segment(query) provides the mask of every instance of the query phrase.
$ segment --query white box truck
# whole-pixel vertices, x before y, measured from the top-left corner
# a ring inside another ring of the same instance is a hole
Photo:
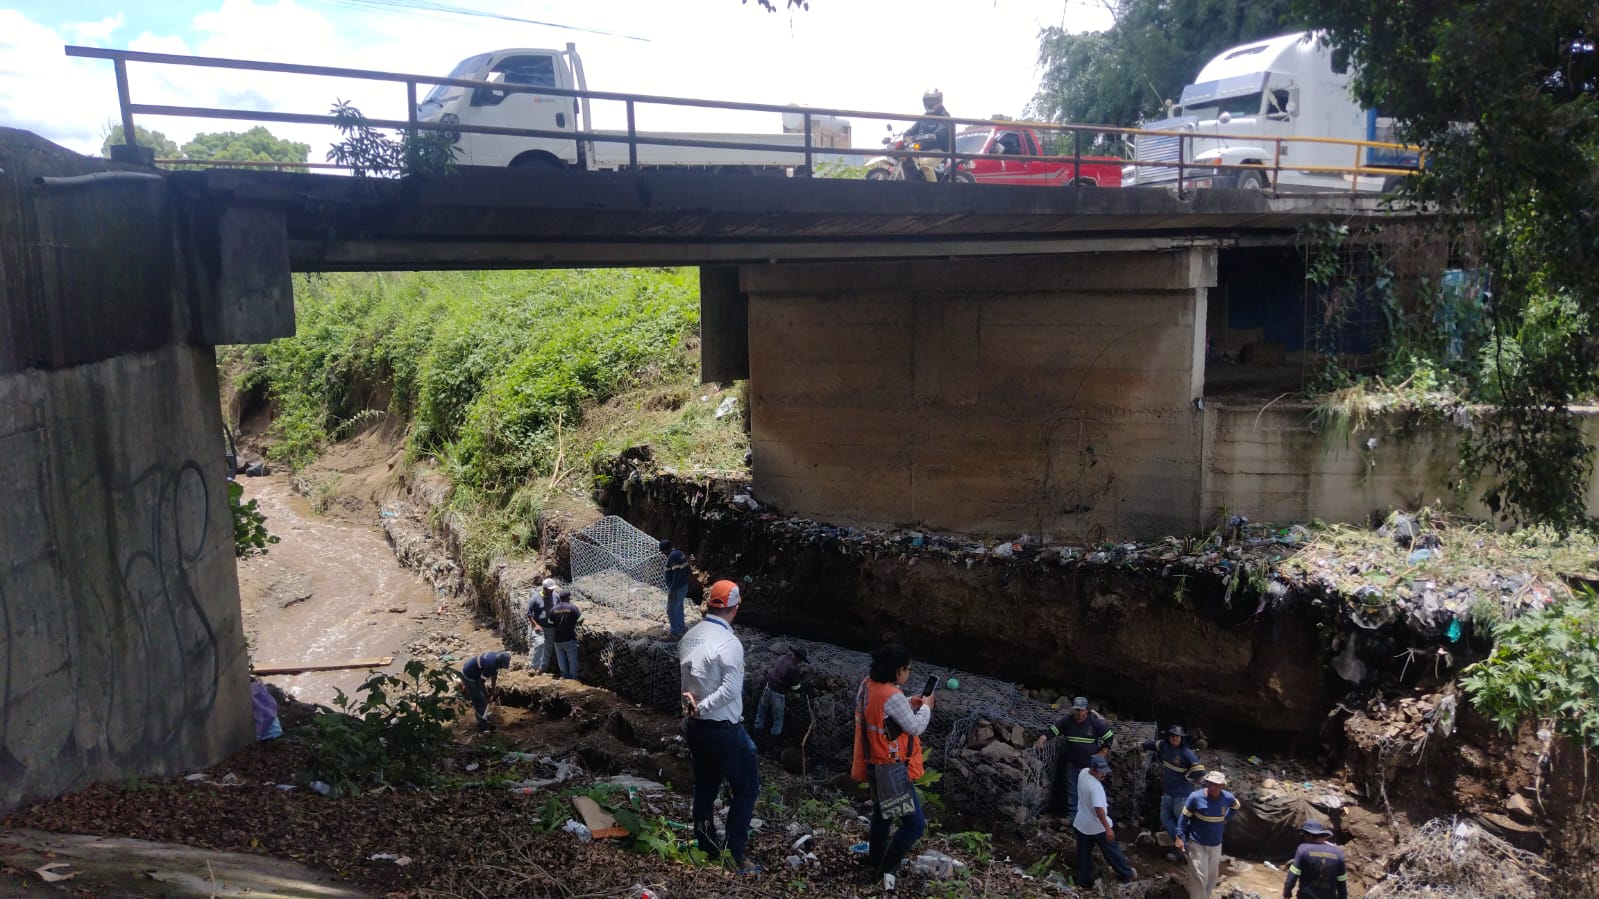
[[[417,119],[421,122],[571,133],[572,138],[460,132],[457,163],[481,166],[528,166],[618,171],[631,165],[626,131],[592,130],[589,98],[440,84],[435,86],[417,106]],[[637,137],[758,145],[772,149],[684,146],[638,143],[637,160],[639,169],[694,169],[730,172],[787,173],[804,167],[804,133],[739,134],[739,133],[637,132]],[[503,49],[473,56],[458,63],[447,78],[582,91],[588,91],[582,63],[573,43],[562,49]],[[840,120],[819,116],[813,120],[813,148],[838,139],[828,131],[839,126]],[[578,132],[617,137],[622,140],[577,139]]]
[[[1194,137],[1137,135],[1134,140],[1134,161],[1177,163],[1200,167],[1183,171],[1185,185],[1260,189],[1269,185],[1281,190],[1335,190],[1384,191],[1402,174],[1317,171],[1317,167],[1353,169],[1358,166],[1412,171],[1420,164],[1417,151],[1338,142],[1274,141],[1268,138],[1330,138],[1351,141],[1393,142],[1393,121],[1359,105],[1349,92],[1349,65],[1314,32],[1284,35],[1232,48],[1213,58],[1183,90],[1180,103],[1172,107],[1170,117],[1141,125],[1145,130],[1183,132]],[[1176,166],[1129,166],[1124,169],[1123,186],[1175,184],[1179,176]],[[1260,171],[1204,169],[1217,164],[1261,166]]]

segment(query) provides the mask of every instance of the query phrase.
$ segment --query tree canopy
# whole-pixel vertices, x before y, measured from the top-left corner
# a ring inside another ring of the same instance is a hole
[[[1071,34],[1056,26],[1045,29],[1040,36],[1041,83],[1030,108],[1033,115],[1053,121],[1132,126],[1163,113],[1165,100],[1175,100],[1201,67],[1220,51],[1234,45],[1295,30],[1300,27],[1291,10],[1291,0],[1112,0],[1115,24],[1107,31]]]
[[[169,160],[267,162],[304,165],[308,160],[310,145],[276,137],[266,127],[256,126],[244,132],[221,132],[197,134],[194,138],[181,146],[158,131],[151,131],[136,125],[135,134],[139,145],[154,148],[156,158]],[[126,143],[121,124],[111,127],[102,144],[101,155],[109,157],[111,145]]]
[[[1477,264],[1488,279],[1494,332],[1484,352],[1483,377],[1490,380],[1501,409],[1482,423],[1468,445],[1470,466],[1494,477],[1485,502],[1502,515],[1570,527],[1586,520],[1584,489],[1594,456],[1567,404],[1592,397],[1599,384],[1599,341],[1592,335],[1599,316],[1599,59],[1595,44],[1599,16],[1592,0],[1372,0],[1298,0],[1303,12],[1357,63],[1352,88],[1363,102],[1395,116],[1401,138],[1428,148],[1427,167],[1411,188],[1418,198],[1461,213],[1456,222],[1473,230],[1482,249]]]
[[[135,125],[135,137],[139,145],[153,147],[157,158],[175,158],[179,156],[179,146],[159,131],[150,131],[141,126]],[[102,142],[101,156],[110,157],[110,146],[127,143],[122,125],[118,124],[111,127]]]
[[[263,126],[256,126],[244,132],[223,132],[199,134],[181,147],[183,158],[190,160],[218,160],[290,163],[306,164],[311,147],[307,144],[276,137]]]

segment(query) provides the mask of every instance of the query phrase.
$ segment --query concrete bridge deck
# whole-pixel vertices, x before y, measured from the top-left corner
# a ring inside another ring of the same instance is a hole
[[[1164,249],[1213,242],[1230,245],[1291,243],[1299,228],[1320,222],[1409,218],[1379,197],[1350,195],[1274,196],[1249,191],[1200,190],[1183,199],[1163,188],[1061,188],[903,183],[660,172],[622,173],[464,167],[451,176],[425,180],[376,180],[327,175],[220,170],[171,174],[173,192],[200,209],[247,206],[281,216],[293,271],[339,271],[688,265],[968,257]]]

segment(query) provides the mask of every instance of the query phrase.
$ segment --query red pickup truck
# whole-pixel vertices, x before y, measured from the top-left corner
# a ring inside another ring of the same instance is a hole
[[[991,126],[968,127],[957,135],[957,152],[964,154],[982,154],[979,158],[963,160],[960,171],[970,174],[976,183],[1063,186],[1077,184],[1085,186],[1120,187],[1123,159],[1107,156],[1083,156],[1078,165],[1072,158],[1072,139],[1069,133],[1044,135],[1029,127],[1012,122],[997,122]],[[1045,143],[1051,136],[1059,141],[1058,147]],[[1047,159],[1027,159],[1039,156],[1055,157]]]

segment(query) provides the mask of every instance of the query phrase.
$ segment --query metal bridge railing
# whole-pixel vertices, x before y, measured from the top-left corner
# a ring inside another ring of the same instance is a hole
[[[818,152],[863,159],[906,152],[882,148],[820,147],[814,143],[814,126],[819,116],[903,124],[924,117],[919,114],[757,103],[568,89],[349,68],[155,53],[68,45],[66,55],[113,61],[123,132],[128,146],[137,147],[134,115],[147,115],[334,126],[340,121],[331,115],[139,103],[131,99],[127,64],[138,63],[328,77],[394,83],[406,89],[407,119],[365,119],[366,125],[414,134],[424,131],[499,135],[627,145],[630,168],[639,168],[639,145],[760,151],[794,154],[796,174],[810,176]],[[1270,171],[1270,187],[1277,184],[1283,170],[1347,174],[1354,191],[1361,176],[1413,174],[1413,169],[1365,165],[1362,154],[1369,149],[1418,152],[1418,148],[1400,144],[1348,139],[1162,131],[1111,126],[950,117],[953,136],[963,127],[1018,126],[1055,136],[1056,147],[1068,136],[1073,152],[1050,155],[1005,154],[1006,161],[1071,161],[1075,173],[1085,164],[1109,164],[1103,154],[1084,154],[1104,137],[1176,139],[1179,151],[1175,160],[1116,159],[1123,167],[1175,170],[1178,195],[1191,191],[1196,171]],[[607,134],[594,131],[561,131],[418,121],[417,85],[444,85],[624,104],[627,126],[625,134]],[[642,133],[636,128],[637,108],[642,105],[801,115],[803,143],[797,147],[729,140],[707,140]],[[1195,140],[1246,140],[1272,144],[1274,158],[1269,166],[1193,163],[1191,148]],[[1283,165],[1284,147],[1295,143],[1349,145],[1354,153],[1353,166]],[[348,167],[322,163],[247,163],[219,160],[170,160],[173,164],[340,169]],[[949,150],[917,155],[944,158],[951,168],[962,161],[986,158],[984,154],[957,152],[952,139]]]

